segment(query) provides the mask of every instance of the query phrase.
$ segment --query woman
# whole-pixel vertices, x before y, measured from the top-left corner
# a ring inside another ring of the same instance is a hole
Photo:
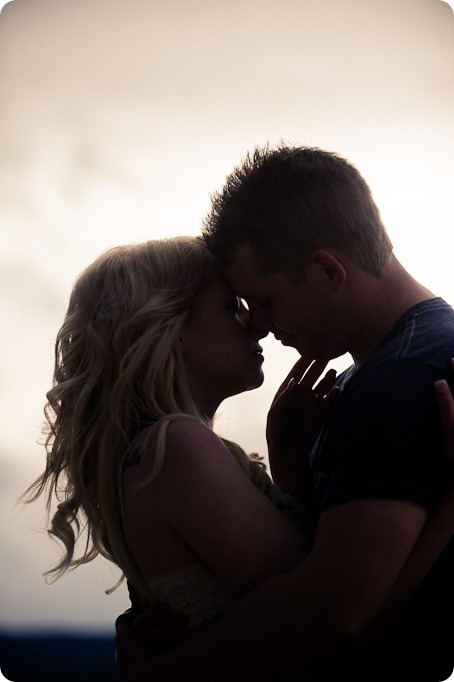
[[[68,568],[87,563],[100,554],[119,566],[142,607],[159,600],[187,616],[191,630],[226,610],[236,597],[274,575],[294,567],[310,547],[301,531],[307,519],[297,503],[275,488],[257,456],[248,456],[236,445],[216,436],[211,428],[216,410],[223,399],[263,384],[263,354],[258,339],[248,331],[248,312],[216,267],[201,239],[183,237],[112,249],[101,256],[80,275],[73,290],[65,319],[57,338],[53,388],[47,393],[47,464],[44,472],[28,491],[29,502],[45,493],[48,512],[58,502],[49,532],[64,544],[64,558],[49,574],[59,578]],[[310,388],[324,367],[315,363],[302,387],[319,416],[328,408],[331,398],[315,397]],[[75,550],[83,529],[89,534],[78,557]],[[331,372],[321,385],[327,395],[335,378]],[[289,377],[299,377],[308,363],[299,362]]]

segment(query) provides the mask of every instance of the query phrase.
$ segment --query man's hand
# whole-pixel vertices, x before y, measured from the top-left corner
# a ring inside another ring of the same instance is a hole
[[[187,623],[184,616],[172,614],[169,607],[165,604],[158,603],[140,615],[135,616],[132,610],[127,611],[119,616],[116,621],[116,640],[115,671],[122,682],[140,682],[140,667],[155,656],[187,638],[186,631]]]

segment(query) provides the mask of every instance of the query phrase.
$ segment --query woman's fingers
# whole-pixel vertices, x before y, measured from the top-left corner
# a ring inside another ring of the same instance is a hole
[[[302,356],[295,364],[287,375],[284,380],[279,387],[277,391],[273,400],[272,406],[274,406],[275,402],[279,399],[282,393],[288,388],[291,381],[293,378],[297,383],[313,361],[312,359],[308,360],[308,359]]]
[[[324,361],[314,360],[305,372],[300,378],[298,382],[301,386],[309,390],[311,390],[325,369],[328,362]]]
[[[327,396],[333,388],[336,380],[337,373],[334,369],[330,369],[318,384],[314,388],[315,393],[321,396]]]
[[[301,416],[309,413],[305,411],[316,409],[316,414],[321,417],[331,408],[340,391],[334,387],[336,379],[336,373],[335,369],[330,369],[321,380],[317,382],[327,365],[327,361],[311,360],[301,357],[293,367],[276,393],[268,415],[268,432],[271,436],[271,430],[283,425],[289,417],[292,404],[303,409]]]
[[[297,383],[294,378],[291,378],[284,388],[277,393],[275,397],[271,406],[270,410],[276,418],[284,414],[287,409],[292,401]]]
[[[289,381],[293,378],[297,381],[302,377],[308,368],[313,363],[313,359],[309,359],[305,357],[301,356],[297,362],[294,365],[286,377],[281,385],[282,388],[284,388],[288,385]]]
[[[436,390],[436,396],[439,409],[441,414],[442,426],[445,448],[447,454],[450,458],[452,464],[454,464],[454,399],[449,386],[445,380],[441,380],[436,382],[435,386]]]

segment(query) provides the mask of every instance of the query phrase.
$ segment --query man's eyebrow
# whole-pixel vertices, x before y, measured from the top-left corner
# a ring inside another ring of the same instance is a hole
[[[265,300],[269,298],[270,297],[266,294],[254,294],[242,293],[238,293],[237,295],[242,298],[256,301]]]

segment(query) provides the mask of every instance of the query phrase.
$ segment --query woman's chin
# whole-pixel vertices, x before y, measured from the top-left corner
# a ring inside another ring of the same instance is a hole
[[[253,390],[262,386],[264,381],[264,375],[263,371],[260,371],[260,373],[256,380],[246,390]]]

